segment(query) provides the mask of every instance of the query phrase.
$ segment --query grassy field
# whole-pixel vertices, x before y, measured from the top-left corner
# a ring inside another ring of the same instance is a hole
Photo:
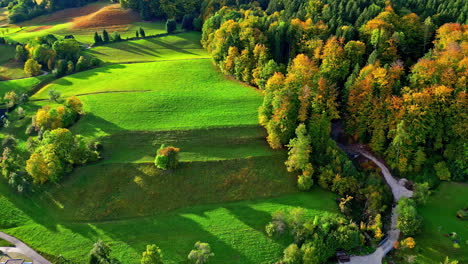
[[[120,131],[131,130],[143,131],[166,130],[178,130],[199,128],[256,125],[258,121],[256,110],[261,103],[261,94],[254,89],[228,79],[218,72],[209,60],[185,60],[181,61],[167,61],[120,65],[112,65],[75,74],[58,80],[45,87],[30,99],[48,99],[48,90],[57,90],[61,92],[63,97],[77,95],[84,102],[87,115],[72,129],[79,134],[100,136],[107,135]]]
[[[421,233],[415,237],[418,250],[417,263],[426,264],[438,264],[444,260],[447,255],[453,260],[457,260],[461,263],[468,263],[468,221],[463,221],[455,217],[457,211],[468,206],[468,201],[467,184],[451,183],[443,183],[435,192],[431,197],[429,201],[425,206],[421,208],[420,212],[423,217],[423,229]],[[454,248],[452,240],[444,235],[455,231],[458,234],[461,248],[458,249]]]
[[[26,76],[23,69],[23,65],[21,63],[17,63],[13,61],[15,54],[15,46],[4,45],[0,44],[0,81],[20,78],[24,78]],[[1,83],[0,86],[1,89]]]
[[[151,38],[133,41],[129,41],[114,43],[103,46],[98,46],[86,51],[104,61],[116,63],[131,62],[141,62],[174,59],[210,58],[200,44],[200,34],[197,32],[185,32],[183,33],[157,38]]]
[[[3,98],[4,94],[9,91],[14,91],[18,94],[24,93],[30,90],[31,87],[40,83],[43,79],[48,78],[45,76],[38,76],[40,77],[35,77],[19,79],[15,80],[3,81],[0,82],[0,97]]]
[[[231,263],[271,263],[279,257],[284,247],[291,242],[285,239],[268,238],[264,232],[264,226],[271,218],[270,214],[276,210],[297,207],[307,208],[308,215],[337,214],[337,207],[332,194],[315,188],[311,193],[304,193],[285,195],[275,198],[228,203],[196,206],[165,213],[158,213],[156,216],[115,221],[97,222],[70,222],[51,218],[42,211],[38,211],[31,202],[21,197],[10,200],[0,196],[4,215],[8,217],[8,222],[2,225],[5,231],[20,238],[37,249],[48,255],[57,255],[61,254],[72,263],[85,263],[88,250],[99,237],[112,246],[114,256],[118,257],[125,264],[139,263],[139,257],[146,244],[157,243],[161,248],[164,254],[165,263],[183,263],[194,243],[199,240],[209,242],[215,254],[212,263],[222,263],[227,260]],[[9,224],[9,228],[5,228],[5,224]],[[24,211],[19,209],[24,205]]]

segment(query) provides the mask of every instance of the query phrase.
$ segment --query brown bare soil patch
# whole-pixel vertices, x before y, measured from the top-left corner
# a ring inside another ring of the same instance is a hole
[[[53,26],[49,25],[42,25],[44,26],[39,26],[35,28],[29,30],[26,32],[36,32],[51,28]]]
[[[64,9],[47,15],[41,16],[30,21],[27,23],[36,24],[48,23],[59,22],[69,22],[73,20],[73,18],[79,17],[94,13],[102,8],[104,6],[101,4],[91,4],[81,7]]]
[[[102,28],[104,27],[126,25],[130,24],[134,22],[140,21],[139,15],[134,11],[121,8],[119,4],[114,4],[102,8],[95,12],[84,16],[74,18],[71,28],[76,29]]]

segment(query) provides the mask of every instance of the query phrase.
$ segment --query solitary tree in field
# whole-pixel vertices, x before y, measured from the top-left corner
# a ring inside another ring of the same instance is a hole
[[[53,101],[58,103],[59,98],[60,100],[61,94],[59,91],[55,90],[49,90],[48,93],[50,102],[51,101]]]
[[[136,35],[135,33],[137,39],[138,37],[139,39],[139,32],[140,31],[136,30]]]
[[[166,23],[166,29],[167,33],[171,33],[175,31],[177,28],[177,24],[175,20],[176,19],[168,19]]]
[[[188,258],[191,263],[200,264],[202,264],[207,263],[209,258],[215,255],[211,252],[211,248],[209,244],[198,241],[199,242],[196,242],[193,250],[189,253]]]
[[[160,169],[166,170],[167,169],[173,169],[177,167],[179,157],[178,156],[180,149],[175,147],[171,146],[166,147],[163,143],[160,148],[157,152],[157,155],[155,159],[155,165]]]
[[[141,264],[163,264],[161,251],[159,247],[153,244],[154,245],[148,245],[147,244],[146,249],[142,254]]]
[[[144,29],[140,27],[139,32],[142,38],[145,38],[146,36]]]
[[[40,75],[41,73],[41,66],[38,62],[33,59],[28,59],[25,64],[24,67],[25,74],[31,77],[34,76]]]
[[[110,247],[100,240],[94,244],[92,249],[90,253],[90,264],[111,264],[112,262],[110,255],[111,250]]]

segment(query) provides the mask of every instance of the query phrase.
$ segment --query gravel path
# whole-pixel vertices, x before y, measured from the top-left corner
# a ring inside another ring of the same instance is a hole
[[[397,220],[398,216],[396,211],[396,207],[392,208],[391,224],[391,228],[388,233],[387,240],[381,245],[377,249],[374,253],[368,255],[362,256],[352,256],[350,262],[345,262],[348,264],[381,264],[383,259],[387,253],[391,251],[395,243],[399,239],[400,231],[397,227]],[[403,197],[412,197],[413,192],[409,190],[403,185],[403,181],[397,181],[391,174],[389,170],[384,163],[380,161],[369,152],[364,149],[361,145],[352,145],[354,146],[343,147],[346,149],[360,154],[372,161],[380,168],[383,175],[387,183],[391,189],[394,197],[395,202],[397,202]]]
[[[18,239],[2,232],[0,232],[0,238],[1,238],[15,245],[15,247],[0,247],[0,250],[6,253],[11,252],[20,253],[28,257],[32,260],[34,264],[51,264],[51,262],[50,262],[43,257],[38,253],[24,243]]]

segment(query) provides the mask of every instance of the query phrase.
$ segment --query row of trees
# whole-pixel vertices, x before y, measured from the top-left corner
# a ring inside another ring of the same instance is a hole
[[[28,76],[35,76],[39,75],[44,71],[52,71],[56,77],[59,77],[76,72],[82,71],[100,65],[100,60],[90,55],[81,55],[82,48],[78,41],[72,38],[59,40],[51,34],[31,39],[26,45],[17,45],[15,59],[20,62],[25,62],[24,68],[25,72]]]
[[[89,264],[119,264],[120,262],[116,259],[111,257],[111,249],[108,245],[101,241],[99,241],[94,244],[90,254]],[[210,258],[214,255],[209,244],[199,241],[195,243],[194,248],[188,255],[188,259],[190,263],[199,264],[203,264],[208,262]],[[142,253],[141,264],[163,264],[163,255],[161,249],[157,245],[153,244],[151,245],[147,245],[145,251]]]

